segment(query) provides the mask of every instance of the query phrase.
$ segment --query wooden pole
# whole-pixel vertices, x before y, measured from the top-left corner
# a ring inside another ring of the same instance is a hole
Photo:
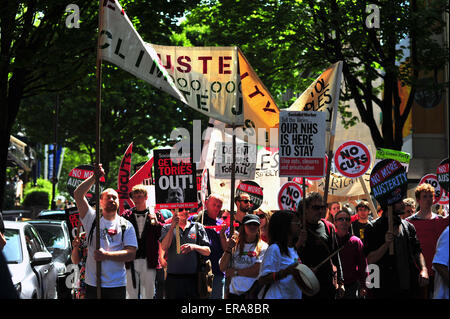
[[[303,211],[302,220],[302,229],[305,230],[306,230],[306,200],[305,202],[306,194],[306,186],[305,177],[303,177],[302,180],[302,188],[303,194],[302,207]]]
[[[180,239],[179,224],[177,223],[175,227],[176,227],[176,246],[177,254],[179,254],[181,253],[180,244]],[[176,213],[178,217],[179,209],[177,209],[179,208],[175,209],[175,215]]]
[[[327,156],[328,156],[327,165],[326,175],[325,179],[324,194],[323,198],[324,202],[324,204],[327,204],[328,196],[329,184],[330,180],[331,164],[332,159],[333,155],[333,146],[335,137],[334,134],[330,136],[329,148]]]
[[[393,208],[390,204],[388,207],[388,228],[389,232],[393,233]],[[394,255],[394,242],[391,242],[389,246],[389,253],[390,255]]]
[[[97,168],[100,163],[100,148],[101,116],[101,97],[102,75],[102,62],[100,50],[100,34],[102,26],[103,18],[103,1],[99,0],[99,19],[98,17],[99,24],[98,28],[97,49],[96,73],[97,85],[96,115],[96,145],[95,164]],[[100,249],[100,209],[99,205],[100,197],[100,191],[99,178],[96,173],[95,188],[96,218],[96,249]],[[101,262],[97,260],[96,265],[96,275],[97,299],[101,299]]]
[[[366,186],[362,176],[361,175],[358,179],[364,191],[366,197],[369,204],[370,209],[372,212],[374,219],[378,218],[379,216],[375,207],[372,201],[369,193]]]

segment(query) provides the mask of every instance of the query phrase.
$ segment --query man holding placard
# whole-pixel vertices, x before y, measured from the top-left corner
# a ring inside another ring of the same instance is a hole
[[[407,187],[406,169],[397,160],[385,159],[376,164],[371,173],[370,182],[373,194],[383,210],[383,214],[373,223],[373,227],[366,229],[364,251],[367,257],[367,264],[376,264],[379,268],[379,287],[374,287],[371,295],[375,298],[403,299],[417,296],[418,288],[428,284],[428,273],[419,240],[416,235],[416,230],[413,225],[400,217],[404,211],[403,199],[406,195]]]
[[[198,298],[197,285],[197,278],[198,254],[205,256],[209,256],[210,252],[209,241],[205,228],[200,224],[195,222],[191,223],[188,219],[189,214],[189,210],[185,209],[175,211],[171,224],[165,225],[162,230],[160,240],[162,249],[167,252],[167,274],[165,290],[167,300],[168,299]],[[176,240],[176,228],[179,227],[180,237],[180,254],[177,253]]]

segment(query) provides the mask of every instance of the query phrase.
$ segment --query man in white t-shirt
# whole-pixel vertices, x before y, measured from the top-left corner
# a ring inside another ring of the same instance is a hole
[[[100,220],[100,248],[95,250],[96,236],[96,228],[95,224],[96,218],[96,212],[89,204],[85,195],[95,182],[96,177],[101,178],[105,173],[101,164],[94,169],[94,174],[80,184],[74,192],[74,196],[79,213],[80,218],[84,226],[87,235],[88,245],[88,254],[86,262],[86,299],[95,299],[97,296],[97,271],[96,266],[97,262],[101,262],[101,299],[125,299],[126,293],[126,275],[125,262],[133,260],[135,257],[137,246],[137,241],[134,228],[131,223],[118,215],[117,213],[119,206],[118,193],[113,189],[109,188],[103,191],[100,196],[100,206],[102,213]]]
[[[435,272],[434,292],[433,299],[449,299],[449,227],[447,226],[440,236],[438,240],[436,248],[436,252],[433,259],[432,265]]]

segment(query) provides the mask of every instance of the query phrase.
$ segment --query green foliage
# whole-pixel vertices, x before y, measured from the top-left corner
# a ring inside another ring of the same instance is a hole
[[[45,179],[37,179],[35,186],[30,182],[25,185],[24,190],[24,198],[22,204],[24,207],[39,206],[49,208],[51,204],[52,188],[52,183]]]
[[[396,0],[375,2],[379,10],[380,28],[369,28],[365,22],[369,15],[367,8],[373,1],[333,0],[316,1],[290,0],[283,1],[273,0],[238,1],[232,0],[205,1],[188,14],[182,25],[189,40],[194,46],[239,46],[258,75],[274,97],[280,108],[288,107],[295,99],[283,101],[283,93],[289,91],[296,95],[300,95],[321,72],[334,62],[343,61],[344,84],[346,91],[340,92],[345,126],[355,124],[355,117],[345,112],[347,102],[353,100],[357,106],[360,120],[370,128],[375,145],[379,147],[400,148],[402,143],[401,130],[409,112],[409,107],[401,116],[398,111],[400,104],[396,87],[398,80],[408,83],[415,89],[425,86],[417,81],[418,72],[426,70],[437,71],[448,62],[448,50],[439,40],[445,27],[444,12],[448,10],[448,1],[442,0],[423,2]],[[379,131],[374,106],[379,107],[389,123],[396,123],[394,133],[394,125],[384,125]],[[408,37],[413,38],[413,45],[401,46],[401,41]]]

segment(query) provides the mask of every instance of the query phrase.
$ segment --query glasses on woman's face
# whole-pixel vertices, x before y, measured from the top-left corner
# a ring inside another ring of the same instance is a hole
[[[340,218],[336,218],[336,221],[345,222],[343,221],[350,222],[351,220],[351,218],[347,217],[349,218],[341,217]]]
[[[263,214],[256,214],[256,217],[257,215],[260,219],[264,219],[265,217],[265,215]]]

